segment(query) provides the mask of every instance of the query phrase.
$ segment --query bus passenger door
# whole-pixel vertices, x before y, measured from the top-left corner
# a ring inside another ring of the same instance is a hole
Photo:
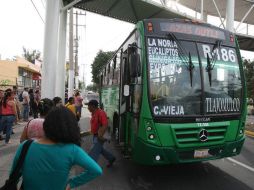
[[[128,59],[129,70],[130,82],[130,117],[129,124],[128,141],[132,148],[133,145],[134,147],[135,141],[136,136],[137,138],[139,123],[140,116],[141,98],[142,91],[141,68],[141,62],[140,57],[141,59],[140,53],[141,55],[140,49],[136,43],[132,43],[129,48]]]
[[[120,75],[121,77],[120,82],[119,99],[120,97],[119,110],[120,116],[119,121],[118,136],[118,140],[119,144],[123,144],[125,141],[125,130],[126,124],[127,118],[126,120],[127,112],[127,111],[129,107],[129,96],[124,96],[124,85],[129,85],[128,76],[128,68],[127,55],[127,51],[123,52],[122,50],[121,55],[121,70]]]

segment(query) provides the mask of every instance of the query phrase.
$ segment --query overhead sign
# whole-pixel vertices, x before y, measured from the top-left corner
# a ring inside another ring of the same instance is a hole
[[[192,35],[205,37],[218,39],[223,40],[225,40],[225,35],[223,31],[217,30],[213,28],[204,26],[196,25],[181,23],[176,23],[162,22],[161,24],[160,22],[160,27],[161,31],[167,32],[180,33]]]

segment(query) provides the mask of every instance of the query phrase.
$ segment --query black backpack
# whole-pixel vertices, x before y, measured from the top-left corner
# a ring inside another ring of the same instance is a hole
[[[22,102],[23,102],[23,95],[22,97],[23,92],[21,92],[18,97],[19,101]]]

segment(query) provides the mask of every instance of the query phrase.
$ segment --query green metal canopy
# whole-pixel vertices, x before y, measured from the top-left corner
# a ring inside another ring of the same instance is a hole
[[[186,14],[182,14],[168,7],[165,7],[160,4],[150,0],[84,0],[78,1],[80,0],[75,0],[77,3],[73,6],[76,8],[99,14],[117,19],[128,22],[132,23],[136,23],[141,20],[148,18],[168,18],[170,19],[175,18],[196,19],[191,17]],[[237,34],[238,39],[240,47],[243,50],[254,51],[254,37],[246,36],[242,34]],[[63,0],[64,4],[66,5],[75,1],[71,0]]]
[[[175,11],[168,8],[166,8],[157,3],[151,1],[135,0],[83,0],[74,6],[78,8],[110,17],[125,21],[127,22],[136,23],[140,20],[147,18],[186,18],[185,16],[180,14]]]

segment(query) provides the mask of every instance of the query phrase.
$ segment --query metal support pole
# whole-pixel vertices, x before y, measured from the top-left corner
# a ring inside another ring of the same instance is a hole
[[[234,12],[235,4],[235,0],[227,0],[226,13],[226,29],[232,32],[234,32]]]
[[[60,0],[47,0],[46,7],[45,31],[44,36],[44,49],[42,71],[42,81],[41,94],[42,98],[48,98],[52,99],[55,95],[55,91],[56,71],[57,60],[58,38],[58,28],[59,24],[60,4]]]
[[[161,4],[165,7],[167,6],[168,2],[168,0],[161,0]]]
[[[201,12],[201,20],[204,21],[204,4],[203,0],[201,0],[201,10],[200,8]]]
[[[242,19],[241,21],[236,28],[236,32],[240,26],[244,21],[247,17],[254,7],[254,4],[253,4],[245,15]]]
[[[203,21],[206,22],[207,22],[207,12],[203,12]]]
[[[78,45],[79,47],[78,39],[79,41],[78,36],[78,13],[76,10],[76,31],[75,46],[75,89],[78,89],[79,83],[79,74],[78,59]]]
[[[74,8],[70,9],[69,20],[69,72],[68,89],[68,97],[72,97],[73,96],[74,82],[74,71],[73,54],[73,9]]]
[[[217,5],[214,0],[213,1],[213,3],[216,9],[220,19],[221,23],[222,24],[224,29],[225,29],[225,25],[224,24],[219,10],[217,6]]]
[[[75,0],[73,1],[61,9],[61,11],[65,11],[71,8],[75,5],[81,1],[82,0]]]
[[[59,48],[58,55],[58,60],[57,69],[58,73],[56,76],[56,88],[55,95],[61,97],[63,101],[64,100],[65,94],[65,78],[66,72],[65,68],[66,60],[66,41],[67,23],[67,10],[63,11],[61,11],[60,15],[60,19],[59,38],[59,43],[58,50]]]

